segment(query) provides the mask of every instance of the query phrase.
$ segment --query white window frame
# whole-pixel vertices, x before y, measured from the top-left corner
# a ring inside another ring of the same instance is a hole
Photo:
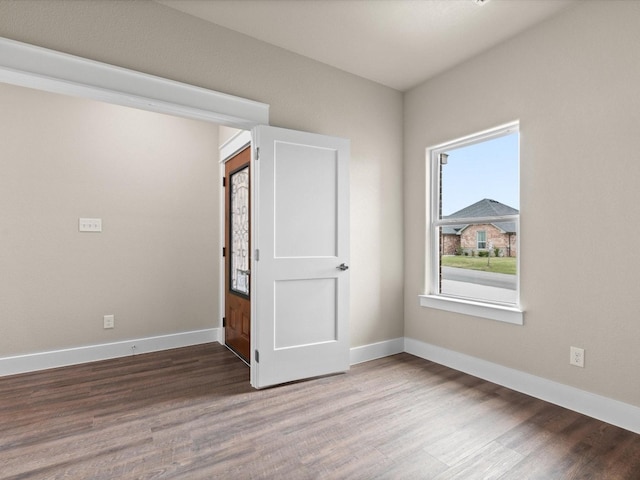
[[[479,250],[486,250],[487,248],[487,239],[486,230],[478,230],[476,233],[476,249]],[[479,239],[481,232],[484,236],[484,240],[482,242],[485,245],[482,247],[480,247],[480,243],[481,243],[480,239]]]
[[[524,312],[521,306],[520,297],[520,215],[512,215],[472,218],[440,219],[440,154],[450,150],[483,142],[519,131],[519,120],[510,123],[428,148],[426,157],[428,174],[427,183],[427,197],[429,208],[426,234],[430,240],[430,247],[426,254],[426,263],[425,294],[420,296],[421,306],[474,316],[519,325],[524,325]],[[487,301],[469,299],[440,293],[440,237],[438,233],[438,227],[450,225],[504,222],[504,221],[515,222],[516,226],[517,277],[516,304],[504,304]]]

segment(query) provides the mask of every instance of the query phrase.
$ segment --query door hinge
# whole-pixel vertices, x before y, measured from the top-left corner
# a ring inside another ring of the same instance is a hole
[[[256,363],[259,363],[259,351],[257,350],[255,350],[255,359]]]
[[[256,147],[256,160],[259,160],[260,156],[260,147]]]
[[[226,317],[223,317],[222,320],[222,327],[226,327]]]
[[[222,186],[225,187],[226,187],[226,177],[223,177],[222,180]]]
[[[255,261],[259,261],[260,257],[259,253],[259,249],[256,249],[255,252]]]
[[[222,256],[225,257],[226,255],[226,247],[223,247],[222,250]]]

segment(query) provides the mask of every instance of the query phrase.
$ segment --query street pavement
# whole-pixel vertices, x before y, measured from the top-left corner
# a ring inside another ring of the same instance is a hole
[[[444,279],[475,284],[513,290],[516,290],[517,287],[516,283],[517,279],[516,275],[503,274],[499,273],[488,272],[452,267],[442,267],[442,278]]]
[[[441,293],[465,298],[512,304],[517,303],[517,280],[516,275],[512,275],[478,271],[452,267],[442,267],[442,274]]]

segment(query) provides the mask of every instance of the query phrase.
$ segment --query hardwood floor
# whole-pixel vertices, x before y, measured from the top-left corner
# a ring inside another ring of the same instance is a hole
[[[9,377],[0,378],[0,478],[7,479],[214,479],[488,479],[640,479],[640,436],[607,424],[407,354],[401,354],[354,366],[348,374],[321,378],[260,391],[249,388],[249,368],[219,344],[205,345]]]

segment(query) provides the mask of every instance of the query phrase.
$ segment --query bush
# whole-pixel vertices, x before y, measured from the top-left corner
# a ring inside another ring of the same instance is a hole
[[[455,251],[455,255],[458,256],[459,256],[463,255],[464,251],[462,247],[456,247]]]
[[[479,257],[488,257],[489,255],[489,251],[479,251],[478,254]]]
[[[500,255],[500,248],[498,247],[494,247],[493,252],[494,250],[494,255],[495,257],[499,257]]]

